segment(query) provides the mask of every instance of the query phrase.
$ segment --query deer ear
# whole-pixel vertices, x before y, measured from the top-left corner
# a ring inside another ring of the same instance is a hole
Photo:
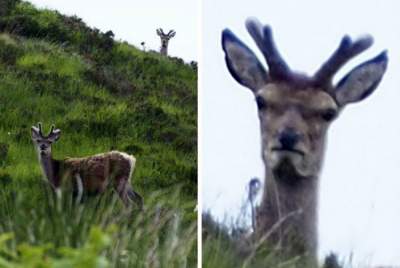
[[[55,129],[55,130],[51,132],[52,133],[48,136],[48,140],[49,139],[53,142],[57,141],[59,139],[61,132],[61,130],[59,129]]]
[[[235,80],[244,86],[247,87],[253,91],[256,91],[267,83],[268,77],[267,73],[263,66],[259,61],[254,53],[240,40],[229,30],[225,29],[222,34],[222,46],[225,53],[225,58],[228,69]]]
[[[377,87],[383,76],[386,70],[388,61],[387,54],[386,50],[376,57],[356,67],[347,75],[340,81],[336,87],[335,93],[336,99],[339,105],[343,106],[349,103],[357,102],[362,100],[369,96]]]
[[[37,127],[33,126],[31,128],[31,135],[33,139],[37,139],[40,138],[39,129]]]

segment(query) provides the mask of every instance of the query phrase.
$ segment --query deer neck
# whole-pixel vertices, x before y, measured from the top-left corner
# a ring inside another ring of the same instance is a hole
[[[272,232],[269,241],[280,246],[285,250],[290,249],[289,251],[297,255],[302,254],[308,254],[315,258],[317,247],[317,212],[318,190],[318,177],[304,177],[297,173],[288,161],[283,161],[274,171],[266,165],[266,173],[263,199],[258,212],[259,230],[264,233]]]
[[[161,49],[161,54],[163,55],[167,55],[167,47],[166,46],[162,46]]]
[[[53,159],[51,154],[47,155],[45,155],[39,154],[39,159],[44,176],[47,178],[50,183],[54,188],[58,188],[60,185],[60,181],[59,172],[60,162],[57,160]]]
[[[164,42],[163,43],[163,39],[161,42],[161,46],[160,53],[163,55],[167,55],[168,45],[168,41]]]

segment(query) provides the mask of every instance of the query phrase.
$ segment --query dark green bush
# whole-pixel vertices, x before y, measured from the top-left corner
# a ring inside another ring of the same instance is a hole
[[[9,144],[2,142],[0,142],[0,167],[4,164],[7,159],[9,148]]]
[[[19,0],[0,0],[0,17],[3,17],[8,15],[12,12],[16,5],[16,4],[20,2]]]
[[[22,50],[17,46],[13,44],[9,43],[3,39],[0,38],[0,63],[2,63],[8,65],[14,65],[16,62],[17,58],[23,54]]]
[[[198,68],[198,63],[195,61],[191,61],[190,64],[191,68],[195,71],[197,72]]]
[[[17,15],[1,18],[0,19],[0,31],[11,33],[18,35],[29,37],[36,37],[34,38],[42,37],[43,33],[40,26],[38,22],[33,19],[31,15]]]
[[[134,85],[123,75],[116,72],[111,68],[106,66],[97,66],[86,71],[85,75],[87,79],[91,81],[97,85],[108,89],[112,92],[120,95],[124,95],[132,93],[135,89]]]
[[[11,184],[12,180],[12,179],[9,173],[4,170],[5,169],[0,168],[0,187],[3,187],[7,185]]]

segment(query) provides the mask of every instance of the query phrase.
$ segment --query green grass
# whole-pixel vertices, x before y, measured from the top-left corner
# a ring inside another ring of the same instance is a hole
[[[79,18],[64,16],[55,11],[39,10],[29,3],[11,0],[0,0],[15,2],[0,20],[0,203],[0,267],[29,267],[23,254],[32,250],[37,258],[48,261],[48,267],[79,267],[75,266],[58,266],[58,262],[82,261],[76,254],[93,244],[90,232],[96,232],[111,243],[99,243],[100,250],[94,250],[92,261],[96,262],[97,257],[109,267],[152,267],[151,262],[160,263],[161,267],[196,267],[196,224],[197,214],[194,210],[197,197],[197,73],[191,66],[176,58],[163,57],[155,53],[145,53],[128,44],[114,41],[111,34],[87,27]],[[62,130],[61,139],[53,145],[53,156],[58,159],[86,156],[112,150],[119,150],[134,155],[137,161],[131,184],[145,199],[146,212],[130,214],[123,211],[120,204],[110,192],[106,197],[90,199],[78,206],[73,206],[67,192],[64,199],[57,201],[49,192],[48,185],[43,187],[41,170],[30,136],[30,127],[41,121],[47,131],[52,123]]]
[[[13,235],[2,245],[0,234],[0,267],[157,267],[157,263],[164,267],[196,267],[196,223],[185,222],[183,212],[176,209],[180,202],[163,202],[164,194],[168,194],[173,200],[179,200],[178,192],[159,192],[147,197],[146,204],[144,212],[125,210],[116,195],[111,192],[101,198],[97,197],[88,199],[82,204],[77,205],[71,195],[64,192],[61,199],[54,196],[46,184],[31,183],[31,188],[47,193],[36,200],[31,197],[11,191],[0,190],[0,198],[2,205],[0,209],[0,232],[5,237]],[[101,261],[103,265],[96,265]]]

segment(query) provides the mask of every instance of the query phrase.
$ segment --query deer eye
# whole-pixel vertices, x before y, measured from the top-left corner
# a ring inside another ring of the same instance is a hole
[[[257,106],[259,110],[263,110],[267,108],[267,104],[264,98],[260,96],[257,96],[256,99]]]
[[[321,115],[324,120],[328,122],[329,122],[336,118],[337,114],[337,111],[334,109],[328,109],[324,111]]]
[[[37,141],[35,142],[40,143],[40,140],[38,139],[35,140]]]

